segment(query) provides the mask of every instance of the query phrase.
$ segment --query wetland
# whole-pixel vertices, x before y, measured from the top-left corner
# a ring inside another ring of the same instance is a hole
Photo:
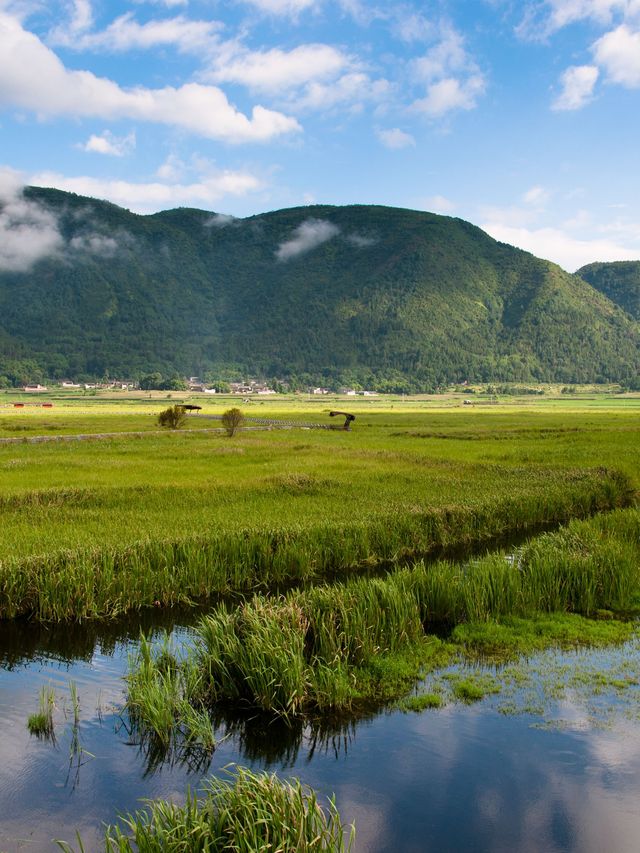
[[[0,445],[0,815],[0,850],[52,850],[58,838],[91,850],[104,848],[104,825],[141,808],[143,798],[189,806],[189,796],[231,773],[276,773],[279,780],[299,779],[318,795],[331,829],[331,794],[344,829],[344,840],[326,840],[326,849],[346,849],[355,823],[354,850],[576,850],[627,850],[640,826],[632,805],[640,789],[638,638],[634,621],[640,605],[640,520],[637,502],[640,398],[597,395],[581,400],[512,400],[500,406],[462,408],[458,399],[358,401],[353,431],[243,431],[232,439],[200,429],[195,415],[184,431],[159,434],[152,428],[162,400],[57,400],[48,412],[0,410],[0,428],[6,437],[44,434],[43,420],[63,433],[143,433],[79,443]],[[305,423],[324,417],[320,405],[289,400],[260,405],[260,416]],[[52,734],[29,732],[28,719],[50,709]],[[144,705],[151,685],[165,714],[164,731]]]

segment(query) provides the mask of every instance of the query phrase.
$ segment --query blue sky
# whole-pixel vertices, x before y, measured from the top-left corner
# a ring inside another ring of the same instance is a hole
[[[427,210],[468,219],[498,238],[574,269],[593,260],[640,259],[640,0],[429,0],[400,2],[357,0],[0,0],[0,198],[5,200],[0,233],[10,242],[26,213],[17,198],[20,184],[51,186],[106,199],[141,213],[187,205],[242,216],[295,205],[373,203]],[[29,229],[48,228],[36,215]]]

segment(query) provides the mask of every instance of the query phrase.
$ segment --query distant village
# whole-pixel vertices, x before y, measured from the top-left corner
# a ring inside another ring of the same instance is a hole
[[[214,395],[220,393],[246,396],[252,395],[265,396],[275,394],[279,392],[266,383],[258,381],[224,383],[225,387],[223,391],[218,388],[209,386],[198,377],[189,377],[184,384],[184,389],[174,389]],[[25,384],[21,390],[30,393],[47,392],[54,389],[63,389],[87,391],[92,390],[106,390],[125,391],[140,390],[141,386],[139,381],[126,381],[114,380],[92,383],[64,380],[58,383],[47,385],[36,383]],[[344,387],[339,389],[337,393],[348,396],[379,396],[377,392]],[[325,387],[310,387],[306,393],[320,396],[336,393]],[[285,392],[289,390],[286,383],[279,383],[280,390]],[[142,390],[168,390],[146,388]]]

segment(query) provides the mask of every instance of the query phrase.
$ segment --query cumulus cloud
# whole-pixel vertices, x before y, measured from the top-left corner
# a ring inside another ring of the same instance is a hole
[[[291,109],[296,110],[328,110],[335,107],[347,104],[353,109],[359,109],[366,101],[381,101],[391,93],[391,84],[385,79],[373,80],[366,74],[362,72],[351,72],[343,75],[331,83],[326,83],[315,81],[309,84],[300,95],[289,102]]]
[[[349,58],[341,51],[334,47],[324,44],[305,44],[288,51],[276,48],[266,51],[250,51],[238,44],[230,43],[221,48],[213,59],[211,68],[206,74],[205,79],[215,82],[225,82],[238,83],[256,91],[279,92],[300,87],[311,81],[332,78],[350,64]]]
[[[310,251],[337,236],[341,230],[329,221],[310,218],[302,223],[294,230],[291,239],[281,244],[276,251],[276,257],[281,261],[286,261]]]
[[[401,149],[416,146],[415,138],[410,134],[405,132],[398,128],[380,129],[376,131],[377,137],[384,146],[391,149]]]
[[[426,85],[426,96],[413,102],[412,108],[434,118],[440,117],[451,111],[460,109],[469,110],[475,108],[478,97],[485,92],[485,81],[476,64],[467,52],[463,36],[449,26],[444,26],[438,41],[422,56],[412,61],[410,68],[414,81]]]
[[[135,49],[149,49],[159,46],[175,45],[182,53],[201,52],[204,48],[208,48],[222,28],[220,22],[192,20],[182,16],[158,20],[151,20],[143,24],[138,23],[130,11],[116,18],[106,29],[99,32],[79,32],[71,27],[58,27],[49,34],[48,43],[54,45],[61,45],[78,50],[107,50],[113,52],[123,52]]]
[[[625,24],[617,28],[607,33],[596,42],[593,47],[594,56],[598,64],[606,71],[607,79],[612,82],[631,88],[640,88],[640,30],[635,31]]]
[[[429,211],[443,215],[449,214],[455,210],[456,204],[449,199],[441,195],[435,195],[424,200],[424,207]]]
[[[179,7],[184,6],[188,6],[189,0],[133,0],[137,5],[146,4],[163,6],[167,8]]]
[[[640,2],[636,0],[545,0],[542,4],[529,4],[525,10],[525,17],[519,29],[522,35],[544,37],[574,23],[585,20],[590,20],[607,26],[617,14],[630,19],[640,14]]]
[[[68,115],[76,117],[128,118],[173,126],[210,138],[235,143],[266,141],[301,129],[295,118],[258,106],[254,106],[250,119],[231,105],[222,91],[216,87],[190,83],[177,88],[150,89],[143,87],[124,89],[109,79],[96,77],[92,72],[68,70],[54,53],[10,15],[0,12],[0,42],[3,46],[0,56],[0,103],[34,111],[41,117]]]
[[[405,7],[400,7],[395,10],[395,19],[393,23],[393,32],[403,41],[410,43],[420,41],[425,41],[432,36],[434,27],[432,22],[420,13],[416,12]]]
[[[412,61],[412,72],[420,79],[431,81],[457,72],[464,71],[470,68],[476,69],[467,53],[462,35],[452,28],[445,28],[436,44],[431,47],[423,56]]]
[[[523,194],[523,201],[528,204],[537,207],[542,207],[549,201],[550,195],[549,191],[545,188],[539,185],[537,185],[532,187]]]
[[[107,200],[140,213],[149,213],[175,206],[199,206],[210,207],[226,196],[240,196],[262,188],[262,181],[250,173],[229,171],[221,171],[202,176],[197,180],[189,183],[145,182],[138,183],[121,180],[105,180],[86,176],[70,177],[50,172],[44,172],[31,176],[30,181],[33,185],[49,187],[54,186],[67,191],[83,195]]]
[[[640,252],[610,240],[599,238],[588,240],[575,238],[560,229],[547,227],[535,229],[515,227],[498,222],[486,222],[480,226],[495,239],[518,247],[531,252],[537,256],[552,260],[567,270],[574,271],[582,266],[595,261],[637,260]]]
[[[296,16],[301,12],[310,9],[318,8],[320,4],[319,0],[244,0],[244,2],[263,12],[274,15]]]
[[[110,156],[122,157],[128,154],[135,148],[136,142],[136,138],[133,132],[124,137],[116,137],[107,130],[101,135],[92,134],[87,141],[79,147],[86,152],[93,153],[97,153]]]
[[[26,272],[36,263],[44,258],[55,254],[61,249],[63,242],[55,216],[39,204],[24,198],[22,191],[22,183],[18,174],[11,169],[1,168],[0,173],[0,271]]]
[[[74,38],[78,37],[92,27],[93,23],[93,13],[91,0],[72,0],[66,4],[70,12],[69,20],[63,24],[61,23],[53,29],[49,35],[51,39],[56,40],[59,38],[67,42],[72,43]]]
[[[412,104],[413,109],[435,118],[443,116],[447,113],[457,109],[470,110],[476,107],[478,96],[484,93],[485,87],[483,78],[479,76],[474,76],[464,80],[449,77],[438,81],[428,87],[426,97],[417,100]]]
[[[599,76],[599,71],[596,66],[585,65],[583,66],[573,66],[567,69],[561,77],[562,91],[552,105],[553,109],[559,111],[577,110],[583,107],[591,100],[596,82]]]

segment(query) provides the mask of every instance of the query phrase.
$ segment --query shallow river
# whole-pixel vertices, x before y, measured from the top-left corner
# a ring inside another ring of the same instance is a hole
[[[188,785],[196,789],[201,779],[233,762],[300,778],[326,796],[334,793],[343,820],[356,823],[356,851],[408,851],[602,851],[627,853],[640,847],[640,750],[639,691],[634,678],[623,696],[600,691],[596,697],[571,689],[558,696],[558,685],[546,693],[533,677],[526,690],[491,698],[471,706],[455,704],[421,713],[385,712],[337,732],[304,730],[286,733],[238,724],[204,765],[193,756],[175,756],[163,763],[131,743],[118,710],[123,700],[123,674],[141,628],[172,627],[179,640],[189,640],[189,618],[156,615],[102,629],[90,626],[47,630],[27,623],[0,623],[0,851],[55,851],[54,838],[72,842],[78,829],[87,850],[99,850],[102,822],[113,822],[118,812],[136,809],[141,798],[182,797]],[[627,661],[637,669],[638,643],[613,651],[548,656],[532,666],[556,668],[556,681],[579,666],[623,672]],[[56,743],[42,741],[28,734],[26,717],[37,710],[40,686],[51,685],[56,693]],[[82,712],[75,747],[69,682],[76,683]],[[540,708],[532,708],[532,692]]]

